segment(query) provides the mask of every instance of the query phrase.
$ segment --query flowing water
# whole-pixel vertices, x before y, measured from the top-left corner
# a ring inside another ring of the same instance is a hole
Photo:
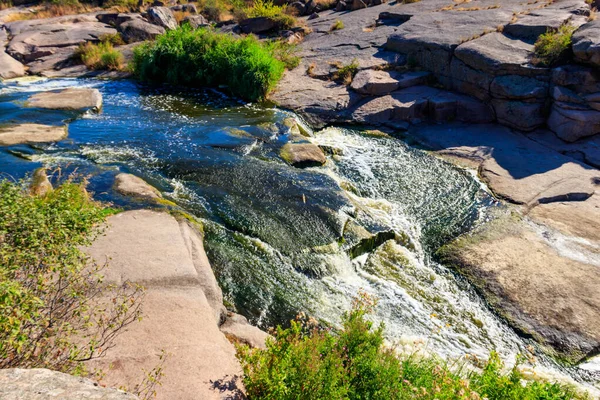
[[[433,260],[432,254],[443,244],[488,218],[500,206],[471,172],[457,168],[395,138],[382,134],[330,127],[306,139],[326,149],[329,161],[325,167],[298,169],[287,165],[279,156],[280,148],[293,137],[282,121],[294,115],[277,109],[240,103],[213,91],[185,91],[141,86],[129,81],[105,82],[94,80],[41,80],[0,85],[0,122],[69,123],[69,138],[57,144],[7,147],[0,149],[0,172],[12,179],[22,178],[41,165],[48,167],[56,180],[73,172],[88,178],[95,197],[125,208],[141,206],[115,193],[110,186],[118,172],[132,172],[159,188],[171,200],[204,222],[206,250],[228,303],[259,326],[267,327],[287,321],[302,311],[334,326],[360,290],[379,299],[374,319],[385,322],[387,339],[406,351],[424,351],[455,359],[470,353],[484,358],[494,349],[510,362],[529,345],[494,315],[464,280]],[[76,86],[98,87],[104,97],[104,108],[101,114],[84,114],[24,108],[23,103],[31,93]],[[539,370],[587,381],[598,379],[591,372],[559,366],[549,359],[540,356]]]

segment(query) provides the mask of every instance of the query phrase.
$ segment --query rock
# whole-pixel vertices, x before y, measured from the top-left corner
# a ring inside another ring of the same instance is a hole
[[[600,80],[600,77],[597,71],[589,67],[578,65],[566,65],[561,67],[553,68],[551,77],[552,82],[556,85],[574,88],[579,92],[588,93],[598,92],[598,84]]]
[[[26,124],[6,125],[0,125],[0,145],[4,146],[8,146],[17,144],[34,143],[54,142],[62,140],[67,137],[67,126],[53,126],[24,123]]]
[[[224,323],[220,326],[220,330],[227,336],[230,341],[237,342],[250,346],[252,348],[266,349],[266,341],[270,336],[270,335],[256,327],[249,324],[246,318],[239,314],[229,313]]]
[[[492,82],[490,88],[491,95],[495,98],[517,100],[524,100],[535,99],[539,101],[542,101],[546,99],[548,95],[548,85],[546,82],[540,81],[534,78],[525,77],[517,75],[506,75],[495,77]]]
[[[182,4],[182,10],[183,12],[187,12],[194,15],[198,14],[198,10],[195,4],[192,3]]]
[[[296,167],[301,168],[324,165],[326,162],[326,158],[322,150],[318,146],[311,143],[287,143],[282,148],[280,152],[280,157],[290,164]]]
[[[136,19],[122,23],[118,28],[124,39],[127,43],[139,42],[140,41],[152,40],[159,35],[165,33],[165,29],[161,27],[142,20]]]
[[[600,136],[596,135],[591,137],[581,139],[573,143],[568,143],[562,140],[549,130],[537,130],[527,135],[529,138],[560,153],[568,156],[592,166],[600,169]]]
[[[91,399],[114,400],[137,400],[138,397],[116,389],[102,387],[92,380],[73,376],[63,373],[40,368],[26,369],[13,368],[0,370],[0,398],[7,400],[48,400],[52,399],[71,400],[86,400]]]
[[[125,281],[141,284],[147,288],[143,304],[144,318],[131,325],[116,340],[115,347],[108,350],[106,356],[92,362],[91,367],[101,367],[106,374],[104,380],[107,384],[132,386],[144,377],[143,369],[150,370],[157,365],[159,353],[164,350],[167,354],[161,385],[157,389],[157,399],[180,399],[184,400],[238,398],[241,394],[239,378],[242,369],[235,357],[235,350],[217,326],[222,310],[213,308],[207,294],[207,287],[219,288],[201,245],[203,239],[185,222],[179,222],[169,214],[137,209],[108,217],[106,234],[99,237],[86,252],[95,260],[102,263],[109,259],[107,268],[103,272],[108,283],[120,284]]]
[[[574,16],[570,11],[558,9],[541,9],[532,11],[521,17],[515,22],[504,26],[503,33],[518,39],[535,42],[539,36],[545,33],[549,30],[557,30],[562,25],[569,22]]]
[[[425,85],[430,77],[431,73],[424,71],[411,71],[409,72],[405,72],[400,75],[398,79],[398,89],[402,89],[414,86]]]
[[[547,122],[549,128],[554,132],[562,139],[568,142],[574,142],[582,138],[592,136],[600,132],[600,112],[590,109],[576,109],[569,107],[570,103],[565,103],[555,102],[552,107],[550,115]]]
[[[182,20],[182,24],[187,23],[194,29],[205,26],[209,26],[209,23],[207,19],[201,15],[193,15],[191,16],[187,16]]]
[[[308,18],[308,20],[312,20],[320,17],[318,13],[312,13]]]
[[[588,63],[596,66],[600,66],[600,20],[595,20],[587,23],[574,32],[572,38],[573,54],[578,61]]]
[[[100,13],[95,16],[101,22],[112,26],[117,27],[126,22],[133,20],[144,20],[140,13],[112,13],[108,12],[106,13]]]
[[[600,313],[595,294],[600,288],[600,280],[597,273],[598,265],[570,258],[552,243],[555,235],[554,231],[545,227],[538,228],[525,221],[517,221],[513,218],[506,217],[486,225],[464,240],[460,240],[445,249],[445,259],[470,281],[483,295],[489,305],[522,334],[531,337],[573,364],[595,354],[600,343],[600,327],[595,323],[600,317]]]
[[[306,2],[305,15],[311,14],[317,10],[317,4],[315,0],[310,0]]]
[[[154,24],[170,30],[178,28],[178,24],[173,13],[169,8],[163,7],[150,7],[147,11],[150,21]]]
[[[99,111],[102,106],[102,96],[98,89],[80,88],[70,88],[55,92],[43,92],[32,95],[26,102],[26,107],[37,108],[55,109],[66,110],[74,110],[83,111],[88,110]]]
[[[291,9],[294,14],[295,15],[300,16],[304,15],[306,7],[302,2],[297,1],[292,3],[287,6]]]
[[[0,48],[0,79],[10,79],[20,77],[25,75],[25,69],[24,65],[6,53]]]
[[[584,104],[585,100],[570,89],[560,86],[554,86],[552,92],[552,96],[554,100],[558,102],[577,103]]]
[[[242,32],[247,34],[252,33],[261,33],[270,31],[275,29],[279,26],[278,22],[273,19],[265,17],[258,17],[254,18],[250,18],[240,21],[239,25]]]
[[[115,178],[114,189],[122,195],[148,199],[155,199],[162,198],[162,194],[155,188],[142,179],[132,174],[120,173]]]
[[[53,190],[53,186],[50,182],[46,173],[46,168],[42,167],[35,170],[32,177],[32,181],[30,185],[30,193],[35,196],[43,197],[48,193]]]
[[[429,108],[428,112],[430,117],[437,122],[459,121],[477,123],[487,123],[492,122],[496,119],[494,113],[490,106],[476,99],[471,97],[450,92],[440,91],[439,94],[429,98]]]
[[[37,58],[36,60],[27,64],[29,68],[28,73],[33,74],[43,75],[48,71],[54,71],[61,70],[73,66],[74,64],[81,65],[79,60],[75,60],[75,54],[78,47],[74,46],[67,47],[59,48],[53,50],[53,54]]]
[[[347,6],[346,2],[340,0],[340,1],[337,2],[335,9],[335,11],[340,12],[345,11],[347,7]]]
[[[366,3],[362,0],[352,0],[350,8],[351,11],[362,9],[368,7]]]
[[[523,131],[531,131],[545,124],[547,113],[545,103],[533,103],[518,101],[499,100],[495,99],[492,102],[497,120],[501,124]]]
[[[358,92],[358,93],[366,95],[379,96],[387,94],[399,88],[399,84],[398,79],[400,74],[393,72],[374,70],[368,69],[370,70],[364,70],[357,73],[352,81],[351,88]]]

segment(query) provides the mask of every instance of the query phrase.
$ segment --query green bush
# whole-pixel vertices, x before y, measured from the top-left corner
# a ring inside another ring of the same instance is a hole
[[[523,377],[516,367],[506,374],[502,372],[503,365],[498,356],[493,353],[481,372],[464,372],[464,368],[455,368],[435,358],[402,357],[383,345],[383,325],[374,329],[373,324],[366,319],[374,304],[364,295],[342,319],[343,327],[338,333],[319,328],[315,321],[292,321],[289,329],[278,327],[274,339],[268,340],[266,349],[251,349],[246,346],[238,346],[238,356],[243,366],[244,382],[249,400],[271,399],[286,400],[296,399],[313,400],[362,399],[377,400],[414,399],[477,399],[502,400],[565,399],[584,398],[568,387],[550,383],[529,382],[522,384]]]
[[[572,42],[572,35],[576,27],[566,24],[561,26],[558,30],[551,30],[539,37],[535,44],[535,57],[534,62],[544,66],[552,66],[565,57],[566,53],[570,50]]]
[[[285,6],[280,6],[274,5],[272,1],[268,0],[254,0],[252,6],[246,9],[245,13],[248,18],[265,17],[277,21],[281,29],[288,29],[292,27],[296,24],[296,19],[291,15],[287,14],[287,10]]]
[[[88,42],[80,44],[76,52],[77,57],[90,69],[95,70],[105,69],[110,70],[121,70],[123,63],[123,56],[119,51],[114,49],[112,43],[107,40],[118,40],[115,38],[110,38],[105,41],[95,44]]]
[[[285,67],[284,63],[276,58],[272,45],[262,43],[252,36],[237,38],[230,35],[218,33],[203,28],[194,30],[187,25],[160,35],[155,42],[143,44],[135,49],[132,68],[138,78],[146,81],[165,82],[172,84],[199,87],[217,87],[226,86],[231,93],[251,101],[264,99],[282,77]]]
[[[98,224],[102,223],[109,210],[90,200],[83,185],[68,182],[42,197],[32,196],[20,185],[3,181],[0,187],[0,368],[20,367],[25,368],[41,367],[73,373],[83,373],[82,362],[99,356],[112,346],[115,336],[126,326],[138,318],[141,290],[130,287],[108,287],[102,283],[101,266],[92,264],[80,249],[89,244],[99,232]]]

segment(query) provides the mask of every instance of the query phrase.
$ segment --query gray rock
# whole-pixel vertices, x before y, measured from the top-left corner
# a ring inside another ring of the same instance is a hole
[[[178,24],[173,13],[169,8],[163,7],[152,7],[147,10],[148,16],[151,22],[166,29],[176,29],[178,26]]]
[[[362,0],[352,0],[350,7],[350,10],[354,11],[357,10],[361,9],[366,8],[368,7],[366,3]]]
[[[396,72],[392,72],[368,69],[358,72],[355,76],[351,84],[351,88],[361,94],[367,95],[378,96],[388,94],[398,89],[400,86],[399,82],[400,74]]]
[[[187,16],[182,20],[182,24],[187,23],[194,29],[205,26],[209,26],[209,23],[207,19],[203,16],[198,14],[198,15]]]
[[[122,35],[124,40],[128,43],[150,40],[161,34],[165,33],[165,29],[161,27],[142,20],[136,19],[122,23],[119,27],[119,31]]]
[[[120,26],[122,23],[136,19],[143,20],[143,17],[138,13],[110,13],[99,13],[96,17],[100,22],[116,27]]]
[[[472,97],[445,91],[441,91],[437,94],[429,99],[429,115],[435,122],[459,121],[475,123],[486,123],[493,122],[495,118],[494,112],[490,106]]]
[[[162,194],[155,188],[142,179],[134,175],[125,173],[120,173],[115,178],[114,188],[118,192],[126,196],[131,196],[140,198],[153,200],[155,199],[162,198]]]
[[[525,77],[517,75],[505,75],[494,78],[490,86],[490,91],[493,97],[502,99],[521,100],[531,99],[544,100],[548,95],[548,84],[533,78]]]
[[[600,74],[595,70],[587,66],[575,65],[567,65],[559,67],[553,69],[551,76],[552,82],[556,85],[568,87],[582,93],[594,93],[600,91]]]
[[[531,131],[545,124],[546,120],[546,107],[544,103],[531,103],[519,101],[494,99],[492,102],[497,119],[501,124],[523,131]]]
[[[278,22],[270,18],[264,17],[258,17],[254,18],[250,18],[240,21],[239,25],[242,32],[247,34],[252,33],[261,33],[270,31],[275,29],[279,26]]]
[[[315,166],[320,166],[326,164],[326,158],[322,150],[318,146],[311,143],[287,143],[282,148],[279,156],[291,165],[300,168]]]
[[[312,20],[320,17],[318,13],[314,12],[308,17],[308,20]]]
[[[61,70],[77,64],[77,65],[81,65],[79,61],[75,59],[75,54],[78,47],[74,46],[53,49],[53,53],[49,55],[41,57],[27,64],[29,74],[43,75],[48,71],[52,71]]]
[[[600,112],[592,109],[577,109],[569,108],[569,103],[565,103],[555,102],[552,107],[550,115],[547,122],[549,128],[554,132],[562,139],[568,142],[574,142],[582,138],[588,137],[600,133]]]
[[[335,11],[340,12],[345,11],[347,7],[347,6],[346,2],[340,0],[336,5],[335,10]]]
[[[270,335],[256,327],[249,324],[246,318],[241,315],[233,313],[229,313],[224,323],[220,326],[220,330],[227,336],[229,340],[250,346],[252,348],[257,348],[266,349],[265,341],[270,337]]]
[[[0,145],[5,146],[28,143],[35,143],[54,142],[62,140],[67,137],[67,126],[54,126],[26,123],[22,124],[10,125],[0,125]]]
[[[187,12],[191,14],[198,14],[198,10],[195,4],[191,3],[186,4],[182,5],[182,10],[183,12]]]
[[[522,40],[535,41],[540,35],[545,33],[549,30],[556,30],[562,25],[569,22],[574,16],[572,13],[566,10],[554,9],[547,9],[543,8],[541,9],[532,11],[521,17],[515,22],[504,26],[503,33]]]
[[[580,27],[572,36],[573,54],[578,61],[588,63],[596,66],[600,66],[600,20],[594,20]]]
[[[26,107],[68,110],[76,110],[81,111],[90,110],[99,111],[102,106],[102,96],[98,89],[80,88],[70,88],[55,92],[42,92],[30,96],[26,103]]]
[[[570,89],[560,86],[554,86],[552,90],[552,96],[554,100],[560,102],[573,103],[577,103],[581,104],[585,103],[585,100]]]
[[[298,1],[291,3],[288,7],[292,10],[295,15],[300,16],[301,16],[305,14],[306,6],[301,2]]]
[[[52,399],[69,400],[86,400],[91,399],[114,400],[137,400],[138,397],[116,389],[102,387],[91,380],[45,369],[16,369],[0,369],[0,397],[4,400],[48,400]]]
[[[6,53],[0,47],[0,79],[10,79],[20,77],[25,75],[25,69],[24,65]]]

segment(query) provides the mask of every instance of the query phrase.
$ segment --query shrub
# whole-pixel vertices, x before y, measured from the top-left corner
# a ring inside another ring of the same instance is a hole
[[[359,65],[357,61],[353,60],[350,64],[346,65],[338,65],[338,69],[333,75],[333,79],[336,80],[341,81],[346,84],[351,84],[352,80],[358,71]]]
[[[101,42],[97,44],[94,44],[90,42],[86,42],[85,44],[80,44],[75,55],[90,69],[96,70],[100,69],[117,70],[121,70],[123,63],[123,55],[117,50],[115,50],[110,42]]]
[[[287,7],[274,5],[271,0],[254,0],[252,6],[247,8],[244,13],[247,18],[266,17],[278,22],[281,29],[288,29],[296,25],[296,21],[295,17],[287,13]]]
[[[138,318],[141,290],[130,286],[110,287],[103,284],[99,266],[92,264],[80,249],[89,244],[99,232],[98,224],[102,223],[109,210],[90,200],[83,185],[68,182],[42,197],[32,196],[19,185],[3,181],[0,185],[0,290],[0,368],[20,367],[25,368],[39,367],[73,373],[83,373],[82,362],[99,356],[112,347],[114,338],[126,326]]]
[[[272,45],[262,43],[252,36],[237,38],[227,34],[217,33],[205,28],[194,30],[187,25],[158,36],[155,42],[143,44],[135,49],[132,67],[135,74],[142,80],[164,82],[176,85],[183,85],[199,87],[207,86],[214,87],[226,86],[231,93],[251,101],[264,99],[282,77],[285,67],[284,63],[276,58]]]
[[[568,387],[551,383],[529,382],[522,384],[523,377],[515,366],[507,375],[502,372],[503,365],[498,356],[493,353],[481,372],[461,372],[464,368],[454,368],[436,358],[418,358],[414,356],[398,356],[393,349],[384,347],[383,324],[376,328],[365,318],[374,305],[369,299],[363,296],[342,319],[342,328],[337,332],[319,328],[316,322],[302,318],[291,322],[291,327],[287,329],[277,328],[274,339],[269,339],[265,350],[238,346],[238,357],[242,364],[244,375],[243,379],[249,400],[272,399],[284,400],[293,399],[366,399],[377,400],[414,399],[475,399],[504,400],[563,399],[584,398]]]
[[[269,45],[273,53],[274,57],[283,62],[286,68],[290,70],[296,68],[300,64],[301,58],[295,55],[297,50],[297,46],[293,44],[289,44],[285,42],[276,40],[277,41],[271,41]]]
[[[563,59],[569,50],[570,50],[572,41],[572,35],[576,27],[566,24],[561,26],[558,30],[551,30],[539,37],[535,44],[535,56],[534,63],[545,66],[551,66]]]
[[[342,21],[338,19],[332,25],[329,30],[331,32],[342,29],[345,27],[343,21]]]

